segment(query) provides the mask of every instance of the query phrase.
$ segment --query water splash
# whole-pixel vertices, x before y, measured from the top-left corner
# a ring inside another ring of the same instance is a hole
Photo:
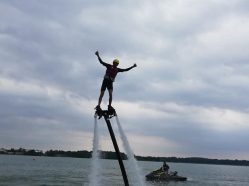
[[[134,185],[144,186],[145,184],[145,182],[143,176],[141,176],[140,170],[137,164],[137,162],[134,156],[134,154],[131,148],[127,138],[122,128],[117,115],[115,116],[119,131],[122,141],[124,148],[128,157],[128,166],[129,170],[128,174],[130,178],[130,181],[134,182]]]
[[[93,145],[92,154],[91,169],[91,173],[89,177],[89,186],[98,186],[100,185],[99,172],[98,172],[100,168],[99,155],[100,155],[98,150],[99,146],[99,135],[97,121],[97,117],[94,117],[94,132]]]

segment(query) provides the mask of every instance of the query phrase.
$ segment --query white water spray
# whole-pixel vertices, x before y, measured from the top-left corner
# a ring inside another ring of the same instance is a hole
[[[99,150],[98,152],[99,144],[99,137],[97,121],[97,117],[95,115],[94,120],[94,132],[93,145],[92,154],[91,169],[91,173],[89,177],[89,186],[99,186],[100,181],[99,178],[99,172],[98,172],[100,167],[99,158]]]
[[[130,177],[132,182],[134,182],[134,185],[144,186],[145,184],[143,177],[142,177],[133,152],[131,148],[127,138],[121,126],[117,115],[115,116],[119,131],[123,144],[125,150],[128,157],[128,161],[129,167],[128,165],[129,171],[129,177]]]

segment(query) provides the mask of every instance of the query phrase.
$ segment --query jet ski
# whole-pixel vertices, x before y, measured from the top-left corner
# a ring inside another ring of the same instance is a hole
[[[187,179],[186,177],[178,176],[176,171],[174,172],[172,172],[168,173],[163,170],[161,168],[159,169],[154,171],[150,173],[145,176],[146,178],[146,180],[151,181],[186,181]]]

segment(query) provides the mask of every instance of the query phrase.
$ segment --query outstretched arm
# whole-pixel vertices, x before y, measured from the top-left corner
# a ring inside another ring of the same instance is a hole
[[[106,63],[100,58],[98,50],[97,52],[96,50],[95,54],[97,57],[99,61],[102,65],[107,66],[109,64]]]
[[[137,65],[135,63],[134,65],[128,68],[124,69],[120,69],[117,71],[122,72],[128,71],[135,67],[137,67]]]

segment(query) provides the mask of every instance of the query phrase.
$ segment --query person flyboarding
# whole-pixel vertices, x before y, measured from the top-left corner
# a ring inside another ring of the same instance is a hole
[[[118,59],[114,59],[112,65],[105,62],[100,58],[98,50],[97,52],[96,50],[95,54],[97,57],[100,63],[106,67],[106,72],[104,76],[103,80],[99,97],[98,101],[98,105],[94,108],[97,110],[101,109],[100,107],[102,100],[103,97],[106,89],[107,87],[109,94],[109,101],[108,110],[113,109],[115,109],[111,106],[112,102],[113,84],[114,81],[117,74],[117,73],[122,72],[128,71],[137,66],[136,63],[132,66],[128,68],[124,69],[118,68],[117,66],[119,65],[119,61]]]

